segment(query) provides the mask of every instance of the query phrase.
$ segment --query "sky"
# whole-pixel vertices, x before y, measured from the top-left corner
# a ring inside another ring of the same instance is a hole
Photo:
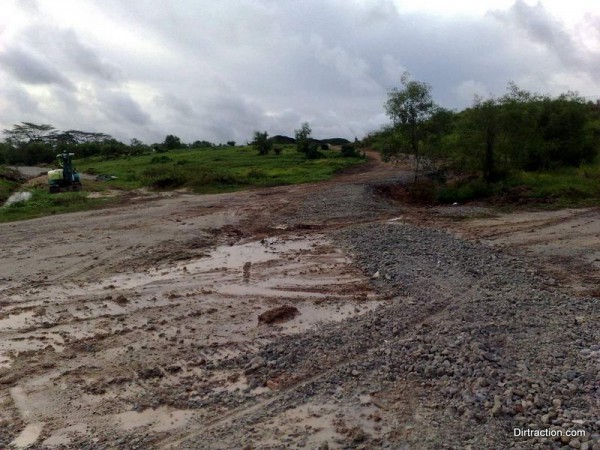
[[[303,122],[309,122],[316,138],[338,137],[359,138],[389,122],[383,106],[390,90],[401,85],[402,72],[408,71],[415,80],[427,82],[438,105],[459,110],[471,104],[475,96],[500,96],[510,80],[525,90],[556,95],[571,90],[595,100],[600,98],[600,3],[596,0],[453,0],[191,0],[0,0],[0,130],[20,122],[49,123],[62,130],[74,129],[108,133],[127,143],[134,137],[148,143],[161,142],[168,133],[179,136],[184,143],[202,139],[217,143],[233,140],[244,144],[256,130],[292,136]]]

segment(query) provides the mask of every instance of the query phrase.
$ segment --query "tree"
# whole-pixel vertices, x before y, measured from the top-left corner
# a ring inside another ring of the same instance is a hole
[[[474,118],[475,123],[482,135],[484,144],[483,173],[484,180],[487,182],[495,181],[496,177],[496,151],[498,136],[501,130],[500,115],[500,108],[498,102],[494,99],[490,99],[484,100],[477,98],[473,106]]]
[[[46,124],[36,124],[28,122],[21,122],[21,124],[15,124],[12,129],[6,129],[2,131],[7,136],[7,140],[14,144],[27,143],[35,141],[47,142],[51,136],[55,129],[52,125]]]
[[[180,138],[174,135],[166,135],[165,139],[163,144],[166,149],[169,150],[181,148],[184,146],[181,141]]]
[[[227,141],[227,145],[233,147],[235,147],[236,143],[235,141],[231,140],[229,141]]]
[[[421,154],[419,147],[419,142],[422,137],[425,122],[433,115],[437,108],[431,97],[431,88],[427,83],[411,80],[409,72],[405,72],[400,79],[404,89],[393,88],[388,94],[388,99],[385,104],[386,113],[392,121],[394,127],[399,134],[397,141],[402,144],[404,148],[399,148],[398,151],[412,154],[415,162],[415,182],[418,176],[419,166]],[[409,147],[404,147],[407,143]]]
[[[251,144],[259,153],[259,155],[267,155],[273,146],[272,141],[268,139],[268,134],[265,130],[265,132],[254,131],[253,140]]]
[[[149,151],[149,146],[145,145],[142,141],[136,138],[132,138],[130,142],[129,149],[129,154],[135,156],[144,154],[144,153]]]
[[[308,122],[303,122],[301,128],[295,131],[296,148],[300,152],[305,154],[308,159],[313,159],[318,158],[321,154],[319,151],[318,147],[311,137],[312,131]]]
[[[205,140],[197,140],[190,144],[191,149],[192,148],[202,148],[215,147],[215,144]]]
[[[114,159],[118,158],[127,154],[127,146],[123,143],[114,139],[110,139],[101,144],[100,153],[104,159]]]

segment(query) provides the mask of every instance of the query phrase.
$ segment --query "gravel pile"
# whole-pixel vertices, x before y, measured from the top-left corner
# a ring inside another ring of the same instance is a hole
[[[236,433],[232,433],[230,425],[216,426],[202,435],[203,442],[235,447],[248,443],[248,435],[260,440],[256,426],[283,411],[299,405],[333,403],[341,407],[355,405],[364,394],[403,391],[419,408],[402,413],[402,401],[381,410],[390,431],[377,436],[364,432],[337,444],[347,448],[500,448],[546,449],[553,448],[600,449],[600,307],[596,299],[571,297],[547,288],[544,278],[532,273],[521,260],[496,253],[487,247],[462,241],[446,233],[402,224],[360,226],[337,233],[337,239],[351,249],[378,289],[391,297],[389,305],[344,323],[329,325],[311,333],[285,338],[259,352],[216,366],[215,370],[242,368],[252,385],[247,390],[214,398],[214,405],[252,405],[250,390],[276,381],[280,390],[266,404],[236,418]],[[304,438],[301,434],[285,443],[286,447],[301,446]],[[566,436],[566,430],[586,430],[583,438]],[[514,437],[514,429],[530,430],[530,436]],[[195,448],[200,442],[191,438],[183,447]]]
[[[291,224],[306,223],[320,223],[335,220],[366,218],[371,218],[378,215],[397,211],[398,207],[383,201],[376,193],[376,185],[362,184],[336,184],[329,186],[325,186],[323,190],[302,202],[294,211],[289,220]],[[405,176],[399,175],[384,182],[394,184],[402,182]]]

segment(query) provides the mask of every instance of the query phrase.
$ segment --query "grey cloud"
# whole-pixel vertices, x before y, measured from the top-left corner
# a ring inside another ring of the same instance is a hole
[[[121,71],[115,66],[107,62],[99,55],[97,50],[82,42],[81,37],[72,29],[55,27],[42,22],[39,22],[24,29],[18,39],[22,45],[39,53],[42,52],[54,61],[64,70],[72,72],[79,78],[85,76],[109,82],[115,82],[121,79]]]
[[[94,49],[82,43],[76,33],[72,30],[66,30],[61,32],[61,40],[64,51],[64,58],[70,61],[88,74],[105,80],[111,82],[119,81],[121,78],[121,71],[116,67],[103,60]]]
[[[104,19],[137,35],[145,45],[140,53],[122,51],[112,45],[102,46],[102,35],[88,36],[85,27],[70,29],[48,24],[32,13],[32,24],[4,48],[14,61],[22,61],[19,52],[34,58],[33,71],[24,71],[21,64],[9,69],[13,81],[51,82],[53,102],[60,106],[45,121],[53,123],[72,121],[70,110],[78,110],[78,116],[120,138],[156,139],[172,132],[186,141],[201,139],[222,142],[231,139],[242,142],[250,138],[253,130],[267,130],[271,134],[290,134],[304,121],[310,121],[315,134],[320,137],[338,133],[351,139],[387,122],[383,108],[387,90],[399,85],[402,72],[408,69],[416,79],[431,83],[435,100],[448,107],[463,107],[470,103],[474,93],[502,94],[509,79],[530,90],[555,93],[564,86],[600,90],[597,80],[599,53],[580,44],[579,37],[542,8],[517,1],[511,8],[480,18],[470,17],[442,18],[431,15],[404,12],[391,0],[352,2],[345,0],[238,0],[234,2],[210,2],[206,0],[91,0]],[[600,40],[596,17],[587,17],[588,35]],[[132,98],[127,88],[147,89],[148,99]],[[77,81],[77,96],[64,79]],[[155,55],[147,49],[156,46]]]
[[[11,48],[0,54],[0,62],[4,65],[5,69],[22,81],[31,84],[58,84],[64,86],[72,86],[71,82],[52,64],[26,50],[18,48]]]
[[[157,106],[161,107],[165,107],[176,113],[179,118],[190,118],[195,114],[193,109],[191,105],[177,96],[170,93],[166,93],[155,97],[154,102]]]
[[[38,0],[21,0],[18,2],[18,6],[24,10],[24,11],[35,14],[39,12],[39,5],[37,1]]]
[[[549,52],[555,56],[565,65],[573,66],[585,71],[600,69],[597,62],[600,52],[592,52],[584,47],[575,37],[570,34],[563,22],[549,14],[540,2],[532,7],[521,0],[517,0],[509,10],[504,12],[494,11],[491,15],[512,28],[522,32],[533,41],[544,46]]]
[[[241,96],[225,95],[218,98],[213,98],[206,106],[202,122],[206,124],[205,129],[206,132],[221,142],[232,139],[239,141],[243,141],[250,138],[254,130],[264,130],[267,126],[267,122],[266,113],[259,104]]]
[[[9,109],[12,111],[17,111],[24,117],[29,117],[36,116],[40,114],[39,108],[37,103],[24,89],[17,86],[5,86],[0,92],[0,96],[6,101],[6,105],[2,105],[7,109],[2,113],[8,115]]]
[[[137,102],[126,92],[105,91],[99,93],[99,101],[102,107],[103,112],[109,117],[118,121],[124,120],[135,125],[146,125],[151,122],[151,118],[149,114],[145,112]]]

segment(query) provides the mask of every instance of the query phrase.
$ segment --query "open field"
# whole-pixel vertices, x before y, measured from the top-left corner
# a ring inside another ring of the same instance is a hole
[[[259,187],[295,184],[326,180],[336,173],[355,165],[363,163],[365,159],[342,157],[337,150],[323,151],[323,158],[308,160],[293,148],[285,148],[280,155],[270,154],[259,157],[251,147],[222,147],[179,150],[170,152],[109,160],[94,158],[76,161],[75,165],[82,174],[83,192],[48,195],[45,176],[36,177],[44,168],[34,167],[17,167],[26,177],[35,177],[24,185],[0,178],[0,202],[4,202],[12,192],[22,189],[33,193],[32,201],[16,204],[9,208],[0,208],[0,222],[29,219],[49,215],[94,209],[104,206],[124,204],[131,198],[150,198],[160,196],[156,191],[175,189],[205,193],[227,192]],[[94,181],[97,175],[103,174],[114,178],[105,181]]]
[[[593,285],[597,279],[600,226],[600,213],[596,208],[501,215],[468,206],[425,208],[410,206],[381,196],[381,186],[411,180],[411,174],[373,160],[329,181],[206,196],[172,193],[162,198],[129,198],[124,206],[0,225],[0,448],[261,448],[413,448],[417,449],[472,448],[600,448],[600,309]],[[513,428],[583,430],[585,436],[552,438],[514,437]]]
[[[338,151],[330,150],[323,152],[324,158],[308,160],[292,147],[284,147],[280,155],[272,154],[258,156],[256,149],[248,147],[228,147],[173,150],[169,152],[109,160],[93,158],[74,162],[81,172],[112,175],[117,178],[110,183],[115,186],[128,189],[147,186],[161,188],[188,188],[194,192],[207,193],[227,192],[250,186],[272,186],[321,181],[330,177],[337,172],[352,165],[362,162],[361,158],[343,158]]]

